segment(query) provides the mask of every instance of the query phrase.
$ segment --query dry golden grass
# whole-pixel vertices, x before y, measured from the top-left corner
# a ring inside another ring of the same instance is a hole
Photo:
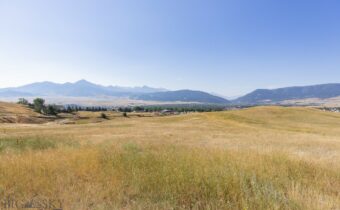
[[[257,107],[245,110],[213,113],[192,114],[176,116],[143,118],[135,117],[127,118],[111,116],[109,120],[93,124],[60,125],[56,124],[31,125],[5,124],[0,125],[0,198],[6,196],[21,198],[39,197],[63,200],[64,209],[293,209],[340,209],[340,114],[324,112],[310,108]]]
[[[4,115],[5,114],[19,114],[36,115],[33,111],[25,107],[18,104],[13,103],[1,102],[0,103],[0,114]]]
[[[0,102],[0,123],[45,123],[51,120],[47,117],[39,114],[35,112],[27,107],[18,104],[12,103]]]
[[[108,120],[116,120],[122,118],[133,118],[148,117],[152,117],[156,115],[153,113],[134,113],[136,112],[127,113],[126,117],[123,116],[123,113],[114,111],[93,112],[81,111],[72,114],[68,113],[62,113],[58,114],[58,118],[54,121],[59,124],[80,124],[99,123],[104,122]],[[105,114],[105,118],[102,117],[102,114]]]

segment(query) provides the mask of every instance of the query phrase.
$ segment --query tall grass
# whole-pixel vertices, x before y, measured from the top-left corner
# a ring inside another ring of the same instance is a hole
[[[64,209],[213,209],[334,209],[339,208],[340,176],[338,171],[329,169],[300,160],[293,160],[284,154],[254,154],[247,152],[172,146],[168,145],[139,145],[131,143],[128,144],[86,146],[79,148],[66,147],[50,150],[30,151],[24,151],[19,155],[10,155],[0,158],[0,196],[28,197],[39,196],[64,200]]]

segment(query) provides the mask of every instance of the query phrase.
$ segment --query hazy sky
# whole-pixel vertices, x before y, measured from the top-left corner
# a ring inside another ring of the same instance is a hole
[[[72,82],[83,78],[96,83],[129,86],[147,85],[172,89],[198,89],[230,96],[242,94],[257,88],[272,88],[284,86],[340,82],[340,0],[133,0],[109,1],[97,0],[0,0],[0,87],[15,86],[38,81]]]

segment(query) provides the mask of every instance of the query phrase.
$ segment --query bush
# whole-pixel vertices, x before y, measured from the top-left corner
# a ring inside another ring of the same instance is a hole
[[[58,114],[58,110],[56,106],[54,105],[48,105],[45,109],[45,111],[44,109],[45,114],[50,115],[57,115]]]
[[[101,118],[106,119],[108,119],[107,115],[105,113],[101,113]]]
[[[18,103],[17,101],[18,104],[27,105],[29,104],[28,100],[27,100],[24,98],[19,98]]]

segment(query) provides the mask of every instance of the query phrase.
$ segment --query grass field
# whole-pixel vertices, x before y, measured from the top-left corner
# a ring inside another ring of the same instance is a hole
[[[69,125],[62,125],[57,123],[37,124],[0,124],[0,199],[8,197],[17,199],[45,198],[62,200],[63,209],[77,210],[92,209],[253,209],[340,209],[340,114],[325,112],[316,109],[308,108],[257,107],[244,110],[210,113],[196,113],[184,115],[161,117],[134,117],[126,118],[113,115],[107,120],[96,123],[80,123]],[[88,115],[88,119],[96,117]]]

